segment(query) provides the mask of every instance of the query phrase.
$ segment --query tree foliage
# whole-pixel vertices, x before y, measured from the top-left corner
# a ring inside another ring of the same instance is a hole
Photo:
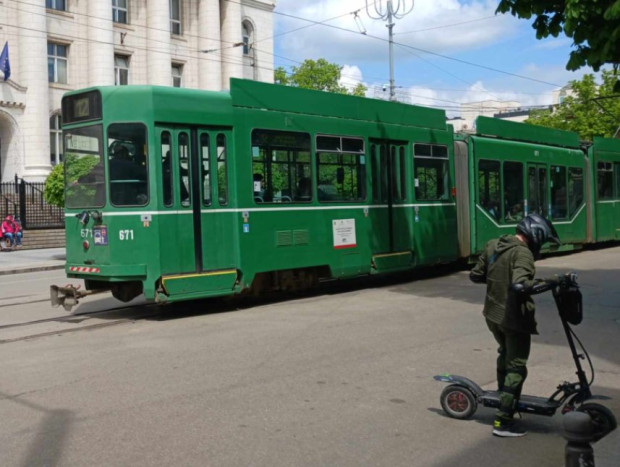
[[[535,15],[533,25],[538,39],[544,38],[550,35],[556,37],[562,32],[572,39],[576,49],[571,52],[566,66],[567,70],[576,70],[586,65],[592,67],[594,71],[598,71],[604,64],[611,64],[616,71],[620,63],[620,0],[500,0],[496,13],[509,13],[520,18],[529,19]]]
[[[44,200],[50,205],[62,207],[64,206],[64,168],[62,163],[54,167],[46,179],[44,190]]]
[[[349,94],[359,96],[364,96],[367,89],[363,84],[358,83],[354,89],[350,90],[345,86],[340,85],[341,72],[343,67],[321,58],[317,60],[307,59],[298,67],[292,67],[292,71],[289,76],[283,67],[278,67],[274,72],[274,83],[297,87],[342,94]]]
[[[594,75],[590,74],[584,76],[581,81],[570,81],[571,93],[563,100],[561,104],[552,110],[545,110],[533,111],[527,122],[536,125],[577,132],[581,139],[591,141],[594,136],[614,137],[620,123],[620,96],[614,93],[613,89],[618,77],[617,71],[602,71],[602,85],[597,85]]]

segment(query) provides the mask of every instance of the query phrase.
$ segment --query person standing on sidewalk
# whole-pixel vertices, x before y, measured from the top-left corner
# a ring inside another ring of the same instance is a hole
[[[497,239],[489,241],[470,274],[470,279],[476,283],[487,283],[487,289],[483,313],[488,327],[498,344],[497,374],[500,405],[497,411],[493,427],[493,435],[503,437],[517,437],[527,434],[515,426],[513,418],[523,385],[527,375],[527,362],[530,352],[532,334],[537,334],[535,317],[535,306],[531,295],[536,293],[535,268],[534,260],[539,256],[541,247],[549,241],[559,244],[559,239],[551,222],[536,213],[527,216],[517,224],[515,235],[505,235]]]
[[[22,235],[21,226],[15,222],[12,215],[7,215],[1,226],[2,236],[7,242],[7,247],[11,247],[15,246],[20,249],[22,245]]]

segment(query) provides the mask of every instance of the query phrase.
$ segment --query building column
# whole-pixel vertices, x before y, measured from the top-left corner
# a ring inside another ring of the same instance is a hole
[[[171,65],[171,40],[170,17],[170,9],[169,0],[149,0],[147,4],[147,70],[148,74],[147,79],[148,84],[155,85],[172,86]]]
[[[239,78],[243,78],[243,47],[234,45],[242,43],[241,7],[240,2],[236,2],[223,0],[220,4],[221,10],[221,32],[222,40],[221,44],[222,54],[222,89],[229,89],[230,85],[228,80],[232,77]]]
[[[47,33],[45,0],[33,0],[26,2],[16,2],[12,3],[18,8],[18,24],[29,26],[19,28],[19,73],[16,77],[19,83],[28,89],[25,96],[25,105],[21,128],[24,145],[23,166],[22,177],[28,181],[44,181],[51,169],[50,157],[49,120],[49,88],[47,68]],[[18,162],[17,166],[23,165]]]
[[[221,51],[222,45],[220,41],[220,0],[199,0],[199,6],[198,29],[198,37],[199,49],[198,58],[199,88],[218,91],[222,89],[222,76]]]
[[[88,73],[89,79],[88,86],[110,85],[114,85],[114,36],[112,16],[112,4],[111,0],[99,0],[88,2],[88,62],[89,68]]]

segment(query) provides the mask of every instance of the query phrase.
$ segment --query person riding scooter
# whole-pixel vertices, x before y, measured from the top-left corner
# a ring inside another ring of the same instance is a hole
[[[487,289],[483,313],[488,327],[498,344],[497,375],[500,397],[500,405],[497,411],[493,427],[493,434],[502,437],[514,437],[522,436],[527,433],[516,427],[513,418],[517,402],[527,375],[527,361],[529,357],[532,334],[537,334],[534,302],[531,295],[542,291],[536,289],[542,285],[535,280],[535,258],[538,258],[542,246],[548,242],[560,243],[557,233],[551,222],[538,214],[534,213],[528,215],[517,224],[515,235],[506,235],[488,242],[470,274],[470,279],[476,283],[487,283]]]

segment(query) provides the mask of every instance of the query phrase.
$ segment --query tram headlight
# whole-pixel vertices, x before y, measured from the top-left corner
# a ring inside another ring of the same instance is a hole
[[[90,244],[88,240],[84,240],[82,244],[84,250],[88,250],[90,246]]]

